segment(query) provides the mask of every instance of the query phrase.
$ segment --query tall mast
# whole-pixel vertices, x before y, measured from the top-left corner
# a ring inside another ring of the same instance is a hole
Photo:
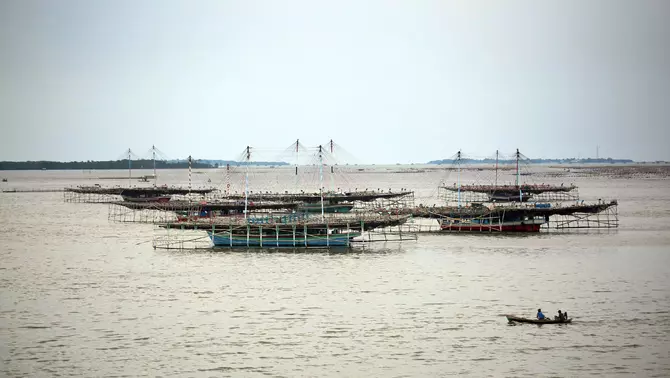
[[[335,191],[334,184],[334,167],[333,163],[335,162],[331,162],[330,169],[330,179],[331,189],[330,187],[331,192],[334,192]],[[330,148],[330,152],[331,156],[333,156],[334,150],[334,143],[332,139],[331,139],[329,143]]]
[[[324,208],[323,187],[323,154],[322,147],[320,144],[318,153],[319,161],[320,185],[320,192],[321,210],[322,222],[325,221]]]
[[[497,187],[498,177],[498,168],[499,152],[500,151],[496,150],[496,157],[495,174],[495,187]]]
[[[516,151],[515,157],[516,155],[516,186],[519,187],[520,183],[520,179],[519,164],[519,160],[520,154],[518,148]]]
[[[296,160],[295,165],[295,187],[294,189],[296,193],[298,192],[298,188],[299,180],[298,175],[299,155],[298,157],[299,151],[299,139],[297,139],[295,143]]]
[[[128,155],[129,171],[129,187],[132,186],[131,181],[132,180],[131,173],[131,150],[129,147],[128,151]]]
[[[458,208],[462,207],[461,206],[461,193],[460,174],[461,152],[460,149],[457,154],[457,165],[458,171],[457,175],[458,187]]]
[[[516,154],[516,184],[519,191],[519,202],[523,202],[523,193],[520,186],[520,181],[519,162],[520,154],[518,149],[517,147]]]
[[[157,184],[156,166],[155,153],[155,145],[152,145],[152,152],[153,162],[154,180],[154,186],[158,185]]]
[[[247,146],[246,151],[246,162],[245,183],[245,200],[244,215],[245,221],[247,218],[248,201],[249,183],[248,177],[249,167],[248,169],[250,158],[250,148],[251,147]]]

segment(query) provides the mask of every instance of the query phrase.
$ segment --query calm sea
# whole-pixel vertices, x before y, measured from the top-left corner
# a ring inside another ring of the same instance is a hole
[[[300,250],[154,250],[151,245],[152,225],[109,223],[107,205],[63,203],[63,193],[0,193],[0,376],[194,376],[373,376],[388,377],[419,376],[526,377],[549,376],[670,376],[670,180],[664,179],[530,176],[535,182],[576,183],[584,199],[619,199],[620,229],[518,236],[449,234],[419,236],[418,241],[371,244],[363,248],[328,253]],[[416,189],[418,201],[430,201],[440,180],[454,181],[457,177],[419,167],[351,167],[346,177],[323,180],[333,188]],[[127,172],[25,171],[0,173],[9,180],[2,188],[57,188],[82,184],[123,185],[129,181],[119,179],[99,180],[99,176],[126,176]],[[283,190],[295,180],[289,168],[252,169],[250,189]],[[503,313],[533,317],[538,307],[552,316],[560,309],[569,312],[573,325],[508,325]],[[226,185],[226,170],[193,171],[193,186]],[[187,185],[188,171],[159,171],[159,183]],[[466,182],[483,173],[464,172],[462,178]],[[510,171],[503,173],[501,181],[513,181]]]

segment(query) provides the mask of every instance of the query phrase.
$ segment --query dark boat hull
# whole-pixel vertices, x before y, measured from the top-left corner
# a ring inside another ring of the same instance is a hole
[[[499,231],[497,232],[539,232],[541,228],[541,224],[524,224],[506,225],[486,224],[465,225],[454,224],[450,225],[442,225],[441,228],[443,231],[470,232]]]
[[[255,235],[233,234],[226,232],[215,234],[208,231],[209,236],[215,246],[226,247],[302,247],[348,247],[352,239],[361,235],[359,232],[323,235],[306,235],[295,234],[267,235],[263,236]]]
[[[140,203],[165,203],[170,201],[171,197],[166,195],[164,196],[156,196],[138,197],[122,195],[122,199],[127,202]]]
[[[543,324],[562,324],[571,323],[572,319],[571,318],[563,321],[546,319],[543,320],[524,318],[512,316],[507,315],[506,317],[509,322],[512,323],[520,323]]]

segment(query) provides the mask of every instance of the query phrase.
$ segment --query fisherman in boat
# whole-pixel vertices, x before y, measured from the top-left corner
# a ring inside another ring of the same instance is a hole
[[[558,310],[558,316],[554,317],[556,318],[554,319],[562,322],[566,320],[565,319],[564,315],[561,310]]]
[[[541,311],[541,309],[538,309],[537,315],[537,319],[540,320],[545,320],[545,316]]]

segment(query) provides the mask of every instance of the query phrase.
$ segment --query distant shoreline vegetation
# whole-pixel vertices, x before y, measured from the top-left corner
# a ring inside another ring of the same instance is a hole
[[[74,161],[70,162],[48,161],[0,161],[0,170],[124,170],[129,168],[128,160],[111,160],[109,161]],[[228,163],[231,167],[243,164],[235,161],[221,160],[213,160],[199,159],[192,161],[191,167],[196,169],[225,167]],[[189,165],[187,160],[177,160],[163,161],[156,160],[156,169],[181,169],[188,168]],[[131,160],[131,169],[153,169],[154,165],[154,160]],[[249,162],[249,165],[262,166],[276,166],[289,165],[285,162]]]
[[[519,162],[535,164],[610,164],[633,163],[635,162],[631,159],[593,158],[578,159],[574,158],[566,158],[562,159],[523,159]],[[497,160],[488,158],[486,159],[461,159],[461,164],[495,164]],[[454,159],[443,159],[441,160],[436,160],[430,161],[426,164],[454,164],[456,160]],[[500,164],[515,164],[517,160],[511,159],[502,159],[497,161]]]

